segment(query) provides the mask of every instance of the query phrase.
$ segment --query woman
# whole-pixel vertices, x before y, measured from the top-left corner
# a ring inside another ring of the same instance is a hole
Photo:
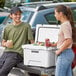
[[[57,45],[58,50],[56,51],[55,52],[58,57],[57,58],[56,67],[55,76],[72,76],[72,72],[71,65],[74,58],[74,54],[71,48],[72,46],[72,26],[74,25],[72,15],[71,9],[70,8],[63,5],[60,5],[56,7],[55,10],[55,16],[58,21],[60,21],[61,25],[58,37],[58,42],[55,44],[51,44],[51,46],[56,46]]]

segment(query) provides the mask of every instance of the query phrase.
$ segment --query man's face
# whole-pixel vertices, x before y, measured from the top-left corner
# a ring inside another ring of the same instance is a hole
[[[22,12],[18,11],[17,12],[10,15],[10,16],[13,20],[13,21],[17,23],[20,22],[21,17],[21,13]]]

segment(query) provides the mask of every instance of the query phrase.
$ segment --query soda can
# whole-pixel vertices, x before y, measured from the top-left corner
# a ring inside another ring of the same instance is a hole
[[[48,39],[45,39],[45,46],[48,47],[50,46],[50,39],[46,38]]]

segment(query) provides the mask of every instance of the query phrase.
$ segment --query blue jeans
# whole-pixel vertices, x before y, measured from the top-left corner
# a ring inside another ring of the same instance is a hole
[[[71,69],[72,62],[74,58],[74,54],[72,50],[73,49],[68,49],[64,50],[57,58],[56,67],[55,73],[55,76],[72,76],[72,67]]]

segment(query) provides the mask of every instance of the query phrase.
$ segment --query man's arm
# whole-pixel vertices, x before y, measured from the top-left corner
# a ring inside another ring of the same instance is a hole
[[[6,43],[7,41],[3,39],[2,42],[2,46],[5,47],[6,47]]]
[[[4,47],[13,48],[13,44],[12,40],[9,40],[5,41],[7,40],[2,40],[2,46]]]

